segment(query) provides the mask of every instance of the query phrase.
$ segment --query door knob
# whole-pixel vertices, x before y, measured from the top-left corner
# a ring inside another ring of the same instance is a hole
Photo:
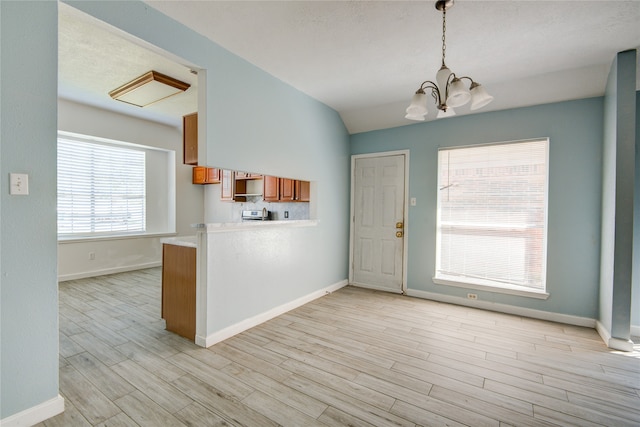
[[[400,238],[403,237],[403,232],[401,231],[397,231],[396,233],[396,237]]]

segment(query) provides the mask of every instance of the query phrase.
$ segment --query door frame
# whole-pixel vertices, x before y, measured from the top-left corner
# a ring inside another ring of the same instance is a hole
[[[404,184],[403,217],[404,229],[402,265],[403,270],[402,275],[402,281],[401,294],[406,294],[407,286],[408,234],[409,227],[408,224],[408,218],[409,198],[408,194],[409,182],[409,168],[410,150],[399,150],[361,154],[356,154],[351,156],[351,169],[350,176],[351,180],[350,191],[350,218],[349,222],[350,226],[349,253],[349,284],[353,284],[354,268],[354,252],[355,214],[354,210],[355,200],[355,165],[356,159],[393,156],[398,155],[403,155],[405,160],[404,169]],[[380,288],[372,286],[369,288],[380,290]],[[358,287],[368,287],[358,283]]]

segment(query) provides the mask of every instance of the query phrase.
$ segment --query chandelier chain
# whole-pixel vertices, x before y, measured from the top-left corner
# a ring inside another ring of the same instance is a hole
[[[447,8],[443,9],[443,14],[442,35],[442,66],[445,66],[445,62],[446,44],[445,33],[446,35],[446,9]]]

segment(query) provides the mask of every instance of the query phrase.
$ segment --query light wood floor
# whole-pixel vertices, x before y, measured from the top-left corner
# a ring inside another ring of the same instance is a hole
[[[66,411],[39,426],[225,426],[229,425],[348,426],[426,425],[469,426],[636,426],[640,425],[640,345],[632,354],[607,350],[594,330],[472,309],[350,287],[342,289],[205,350],[165,330],[160,315],[160,268],[128,273],[60,283],[60,390],[66,402]]]

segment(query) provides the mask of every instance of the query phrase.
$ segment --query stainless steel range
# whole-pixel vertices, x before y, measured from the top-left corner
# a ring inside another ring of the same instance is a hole
[[[243,210],[241,217],[243,221],[252,220],[260,220],[264,221],[267,220],[271,220],[271,211],[268,211],[265,207],[261,210]]]

